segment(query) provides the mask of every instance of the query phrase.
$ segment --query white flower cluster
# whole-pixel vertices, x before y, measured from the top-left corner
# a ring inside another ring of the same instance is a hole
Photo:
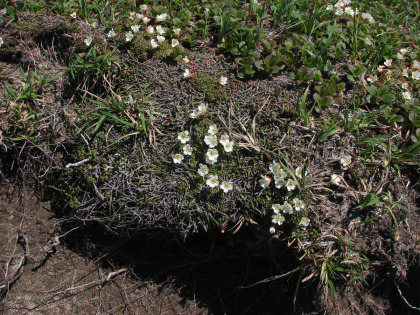
[[[273,161],[269,166],[269,168],[273,175],[274,175],[275,187],[279,189],[284,186],[289,191],[295,190],[297,184],[295,180],[291,178],[287,179],[287,173],[283,169],[280,163]],[[262,188],[267,188],[273,179],[268,176],[261,175],[261,179],[260,179],[259,183]],[[303,170],[302,166],[296,168],[295,173],[297,177],[302,178]]]
[[[208,108],[207,104],[203,103],[201,103],[196,110],[194,110],[190,113],[189,117],[194,119],[200,116],[200,115],[204,115],[207,114]]]
[[[279,225],[282,225],[285,220],[285,216],[282,214],[292,214],[301,210],[305,209],[306,205],[305,204],[302,200],[298,198],[294,198],[292,202],[293,202],[293,204],[286,201],[282,204],[273,204],[272,207],[273,212],[272,219],[272,223]],[[299,224],[304,226],[306,228],[310,221],[308,218],[305,217],[304,216]]]
[[[348,5],[352,4],[351,3],[351,0],[340,0],[334,5],[331,4],[326,7],[326,10],[330,11],[335,10],[335,14],[338,16],[340,16],[346,14],[350,16],[353,16],[358,14],[358,10],[354,11],[352,7]]]
[[[208,128],[208,134],[204,137],[204,141],[207,145],[208,149],[205,155],[205,164],[200,163],[197,171],[200,176],[204,178],[207,176],[206,183],[210,188],[214,188],[218,187],[226,193],[233,189],[233,183],[230,181],[223,181],[219,183],[218,175],[209,174],[210,170],[209,165],[213,165],[218,161],[219,153],[216,148],[219,143],[223,145],[225,152],[233,152],[234,142],[230,140],[229,136],[226,134],[221,135],[219,140],[217,136],[219,131],[217,125],[213,124]],[[190,135],[188,131],[183,131],[178,134],[178,139],[183,145],[183,154],[179,153],[173,155],[172,157],[175,164],[180,164],[184,159],[184,155],[192,155],[193,149],[188,143],[191,139]],[[207,112],[207,107],[205,104],[201,104],[198,109],[203,113]]]

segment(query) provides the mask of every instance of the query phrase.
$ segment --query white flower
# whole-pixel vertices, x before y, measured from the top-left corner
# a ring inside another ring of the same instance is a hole
[[[229,142],[224,145],[224,148],[225,152],[232,152],[233,150],[234,142],[232,141]]]
[[[372,42],[370,38],[369,37],[365,37],[364,40],[367,45],[372,45]]]
[[[167,13],[164,13],[156,16],[156,21],[159,22],[165,21],[167,18]]]
[[[206,158],[205,163],[210,165],[214,165],[217,161],[218,160],[210,160],[206,155]]]
[[[351,7],[346,7],[344,10],[345,13],[351,16],[354,16],[355,12],[354,11]]]
[[[286,202],[282,205],[282,209],[284,213],[292,214],[294,210],[293,209],[292,205],[290,203]]]
[[[230,140],[228,135],[227,134],[223,134],[222,136],[221,134],[219,141],[223,146],[227,144],[227,142],[228,144]]]
[[[373,75],[369,77],[368,76],[367,81],[372,83],[377,81],[378,79],[376,75]]]
[[[189,132],[187,131],[183,131],[178,134],[178,138],[181,142],[183,144],[187,143],[191,138],[190,139]]]
[[[3,39],[1,36],[0,39],[0,48],[4,43]]]
[[[279,214],[274,214],[272,217],[272,223],[280,225],[282,225],[285,220],[285,217],[283,215]],[[271,232],[271,229],[270,230]]]
[[[182,154],[178,153],[174,155],[173,154],[173,159],[174,163],[180,164],[184,158],[184,156]]]
[[[130,42],[133,38],[134,36],[132,32],[130,31],[129,31],[125,33],[126,38],[126,42]]]
[[[144,18],[144,15],[139,13],[137,13],[136,16],[136,18],[141,20],[142,19]]]
[[[375,21],[372,15],[368,13],[362,13],[362,18],[369,21],[370,23],[374,23]]]
[[[165,37],[160,35],[159,34],[156,38],[159,43],[164,42],[165,41]]]
[[[270,177],[261,175],[261,179],[259,180],[259,184],[260,184],[262,188],[264,188],[268,187],[271,181],[271,178]]]
[[[296,211],[298,211],[305,208],[305,203],[301,200],[297,198],[294,198],[293,201],[295,208]]]
[[[414,60],[412,67],[417,69],[420,70],[420,62],[416,60]]]
[[[209,175],[209,177],[206,181],[206,183],[209,187],[214,188],[218,186],[219,184],[218,180],[218,176],[216,175]]]
[[[403,49],[400,49],[400,53],[403,55],[404,55],[409,51],[405,48],[401,48]]]
[[[173,29],[174,34],[178,37],[180,36],[181,29],[177,28],[178,29]]]
[[[272,173],[276,176],[279,171],[282,170],[282,167],[280,163],[278,163],[274,160],[273,162],[269,164],[269,168]]]
[[[140,26],[138,25],[133,25],[132,24],[131,29],[133,32],[133,33],[137,33],[139,30]]]
[[[273,203],[272,208],[274,212],[274,213],[278,214],[282,209],[282,206],[279,204],[274,204]]]
[[[188,56],[185,56],[183,59],[183,60],[187,65],[190,61],[189,59]]]
[[[218,142],[217,141],[217,136],[215,135],[206,135],[204,139],[204,142],[211,148],[212,148],[216,147]]]
[[[74,12],[70,14],[71,18],[76,19],[77,15],[77,14],[78,13]]]
[[[285,180],[287,176],[287,174],[283,169],[279,169],[274,175],[276,180],[279,179],[283,179]]]
[[[199,114],[197,110],[193,110],[190,114],[189,117],[194,119],[198,117]]]
[[[408,78],[409,76],[408,71],[405,67],[402,72],[402,74],[403,76]]]
[[[274,227],[270,227],[269,232],[273,234],[274,234],[276,230],[275,229]]]
[[[90,46],[92,42],[92,38],[93,37],[89,36],[84,40],[84,43],[87,45],[85,46]]]
[[[143,23],[146,24],[149,22],[150,22],[150,18],[149,18],[146,16],[145,15],[142,19]]]
[[[154,34],[154,30],[155,31],[153,26],[148,26],[146,30],[147,33],[151,35]]]
[[[179,41],[176,39],[172,39],[171,44],[172,47],[177,47],[175,46],[179,45]]]
[[[334,10],[333,9],[333,4],[332,6],[331,4],[327,6],[326,9],[328,11]]]
[[[400,53],[397,53],[397,59],[401,60],[404,59],[404,55]]]
[[[377,67],[379,68],[378,69],[377,68],[378,72],[381,72],[379,73],[383,72],[384,68],[385,67],[381,65]]]
[[[148,6],[144,4],[142,5],[140,5],[140,9],[144,11],[148,10]]]
[[[402,93],[403,98],[407,100],[411,100],[412,98],[410,92],[407,91]]]
[[[204,164],[201,164],[200,162],[198,172],[200,176],[204,177],[204,176],[208,174],[209,170],[208,166]]]
[[[130,12],[129,17],[130,19],[134,19],[136,17],[136,13],[134,12]]]
[[[388,67],[388,68],[392,66],[392,59],[386,59],[386,62],[385,60],[384,65]]]
[[[184,155],[192,155],[193,148],[188,144],[187,144],[183,146],[183,151]]]
[[[160,35],[164,34],[165,33],[165,29],[160,25],[156,26],[156,32]]]
[[[310,219],[306,217],[302,217],[299,223],[299,225],[300,225],[304,228],[302,229],[306,229],[306,228],[309,224],[310,223]]]
[[[401,87],[406,90],[408,90],[408,83],[407,82],[403,82],[402,84],[401,82]]]
[[[335,12],[336,15],[340,15],[339,16],[344,14],[344,10],[342,8],[338,8]]]
[[[295,173],[297,177],[302,178],[303,172],[303,168],[304,167],[300,166],[296,168]]]
[[[341,181],[341,177],[340,179],[339,175],[333,174],[331,176],[330,183],[334,185],[338,185]]]
[[[189,69],[185,69],[183,76],[185,79],[186,79],[192,76],[190,73]]]
[[[231,190],[233,189],[233,185],[232,182],[228,181],[223,181],[221,185],[220,186],[221,189],[226,193]]]
[[[159,45],[156,41],[155,39],[151,39],[150,43],[152,48],[154,48],[154,49],[158,47],[159,47]]]
[[[212,135],[216,135],[218,133],[218,129],[216,124],[212,124],[214,125],[210,125],[209,128],[208,133]]]
[[[215,149],[208,149],[208,152],[207,150],[206,156],[209,160],[215,162],[213,163],[217,162],[217,159],[219,155],[217,150]]]
[[[207,104],[203,103],[202,103],[198,106],[198,110],[200,114],[206,114],[208,109],[208,108]]]
[[[114,38],[116,35],[115,31],[113,30],[115,29],[111,29],[108,33],[108,38]]]
[[[225,86],[227,83],[227,79],[228,81],[227,77],[221,76],[219,80],[220,85]]]
[[[343,155],[340,161],[340,162],[343,167],[347,167],[351,162],[351,156],[347,155]]]
[[[295,189],[296,187],[296,182],[292,179],[288,179],[288,181],[286,183],[286,187],[288,191],[291,191]]]
[[[420,80],[420,71],[416,71],[412,72],[412,78],[416,80]]]
[[[285,178],[275,178],[275,187],[279,189],[284,186],[286,185],[286,183]]]

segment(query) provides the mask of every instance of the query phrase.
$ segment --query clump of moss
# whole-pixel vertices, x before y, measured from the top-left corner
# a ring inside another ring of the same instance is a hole
[[[217,99],[221,100],[226,99],[227,95],[225,88],[218,84],[218,79],[215,77],[208,74],[199,72],[194,75],[194,80],[191,80],[191,84],[193,88],[199,92],[205,93],[206,97],[210,100],[214,100]]]
[[[137,57],[140,61],[144,61],[148,59],[147,49],[149,45],[147,41],[143,36],[137,35],[133,40],[131,44],[130,49]]]

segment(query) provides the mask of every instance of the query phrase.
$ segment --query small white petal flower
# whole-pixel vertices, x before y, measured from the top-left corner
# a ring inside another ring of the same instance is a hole
[[[207,154],[206,152],[206,156],[210,161],[217,162],[217,159],[219,155],[217,150],[215,149],[208,149]]]
[[[309,224],[310,223],[310,219],[306,217],[302,217],[299,223],[299,225],[300,225],[304,228],[302,229],[306,229],[306,228]]]
[[[417,69],[420,70],[420,62],[416,60],[414,60],[412,67]]]
[[[275,178],[275,187],[279,189],[284,186],[286,185],[286,183],[285,178]]]
[[[157,22],[161,22],[166,20],[168,15],[166,14],[168,13],[164,13],[156,16],[156,20]]]
[[[153,26],[148,26],[146,30],[147,33],[151,35],[154,34],[155,31]]]
[[[296,211],[300,211],[300,210],[305,208],[305,203],[301,200],[297,198],[294,198],[293,201],[295,208]]]
[[[402,93],[403,98],[407,100],[411,100],[412,98],[410,92],[407,91]]]
[[[164,42],[165,41],[165,37],[160,35],[159,34],[156,38],[159,43]]]
[[[154,49],[158,47],[159,47],[158,41],[157,43],[155,39],[151,39],[150,43],[152,48]]]
[[[283,179],[285,180],[287,176],[287,173],[282,169],[278,169],[274,174],[275,180],[279,179]],[[274,170],[276,170],[275,168]]]
[[[93,37],[89,36],[84,40],[84,43],[87,45],[85,46],[90,46],[92,42],[92,38]]]
[[[346,7],[344,10],[345,13],[351,16],[354,16],[355,12],[354,11],[351,7]]]
[[[282,204],[282,209],[284,213],[291,214],[292,214],[294,210],[291,204],[287,202],[284,202],[283,206]]]
[[[228,135],[227,134],[223,134],[222,136],[221,134],[219,141],[223,146],[227,144],[230,140]]]
[[[173,29],[174,34],[178,37],[180,36],[181,29],[177,28],[178,29]]]
[[[78,13],[74,12],[70,14],[71,18],[76,19],[77,18],[77,14]]]
[[[280,213],[281,209],[282,211],[282,206],[279,204],[274,204],[273,203],[272,208],[275,214],[276,212],[276,214]]]
[[[133,33],[130,31],[129,31],[125,33],[126,38],[126,42],[130,42],[134,37]]]
[[[272,217],[272,223],[280,225],[282,225],[285,220],[285,217],[283,215],[279,214],[274,214]]]
[[[405,67],[402,71],[402,74],[403,76],[408,78],[409,76],[408,71]]]
[[[367,81],[372,83],[377,81],[378,79],[376,75],[373,75],[369,77],[368,76]]]
[[[386,62],[385,60],[384,65],[388,67],[388,68],[391,67],[392,67],[392,59],[386,59]]]
[[[141,5],[140,4],[140,8],[143,12],[144,11],[148,10],[148,6],[145,4]]]
[[[404,90],[408,90],[408,83],[407,82],[403,82],[402,84],[401,82],[401,88],[406,89]]]
[[[269,164],[269,170],[274,174],[276,174],[281,168],[282,170],[281,164],[276,162],[275,159],[273,162]]]
[[[404,59],[404,55],[400,53],[397,53],[397,59],[401,60]]]
[[[232,182],[228,181],[223,181],[221,185],[220,186],[221,189],[226,193],[231,190],[233,189],[233,185]]]
[[[136,15],[136,13],[134,12],[130,12],[129,17],[131,19],[135,19]]]
[[[133,32],[133,33],[137,33],[139,30],[140,26],[138,25],[133,25],[132,24],[131,29]]]
[[[187,143],[190,139],[191,139],[188,131],[183,131],[178,134],[178,138],[181,142],[183,144]]]
[[[209,170],[208,166],[204,164],[201,164],[200,162],[198,172],[200,176],[204,177],[204,176],[208,174]]]
[[[272,234],[274,234],[276,231],[274,227],[270,227],[269,232]]]
[[[218,133],[218,129],[216,124],[212,124],[214,125],[210,125],[209,128],[208,133],[212,135],[216,135]]]
[[[206,135],[204,139],[204,142],[211,148],[212,148],[216,147],[218,142],[217,141],[217,136],[215,135]]]
[[[137,13],[136,16],[136,18],[141,20],[142,19],[144,18],[144,15],[139,13]]]
[[[179,41],[176,39],[172,39],[171,44],[172,47],[175,47],[179,45]]]
[[[198,110],[200,114],[206,114],[208,110],[208,108],[207,104],[203,103],[202,103],[198,106]]]
[[[409,51],[405,48],[401,48],[403,49],[400,49],[400,53],[403,55],[404,55]]]
[[[225,86],[227,83],[227,79],[228,81],[227,77],[221,76],[219,80],[220,85]]]
[[[164,34],[166,30],[160,25],[156,26],[156,31],[159,35],[163,35]]]
[[[173,154],[173,159],[174,163],[179,164],[183,161],[184,157],[182,154],[178,153],[174,155]]]
[[[187,144],[183,146],[183,151],[184,155],[192,155],[193,149],[189,144]]]
[[[347,167],[351,162],[351,156],[347,155],[343,155],[340,161],[340,162],[343,167]]]
[[[218,176],[216,175],[209,175],[209,177],[206,181],[206,183],[209,187],[214,188],[218,186],[219,184],[218,180]]]
[[[234,143],[235,142],[231,141],[227,143],[224,146],[225,153],[226,152],[231,152],[233,151]]]
[[[384,66],[383,67],[382,65],[378,66],[378,70],[377,68],[378,72],[382,73],[384,69]]]
[[[210,160],[206,155],[206,158],[205,163],[210,165],[214,165],[217,161],[217,159],[215,160]]]
[[[198,114],[198,110],[194,110],[190,113],[189,117],[194,119],[198,117],[199,113]]]
[[[185,56],[183,59],[183,60],[187,65],[190,61],[189,59],[188,56]]]
[[[295,189],[296,187],[296,182],[292,179],[288,179],[288,181],[286,183],[286,187],[288,191],[291,191]]]
[[[189,69],[185,69],[184,73],[183,74],[183,78],[185,78],[186,79],[191,77],[192,75],[190,73]]]
[[[296,168],[295,173],[297,177],[302,178],[303,172],[303,168],[304,167],[300,166]]]
[[[420,80],[420,71],[416,71],[412,72],[412,78],[416,80]]]
[[[341,177],[340,179],[339,175],[333,174],[331,176],[330,183],[334,185],[338,185],[341,181]]]
[[[112,38],[116,37],[116,34],[114,30],[115,29],[111,29],[108,33],[108,38]]]
[[[326,9],[328,11],[334,10],[333,9],[333,4],[332,6],[331,4],[327,6]]]
[[[0,37],[0,48],[4,43],[4,41],[2,37]]]
[[[150,18],[149,18],[146,16],[145,15],[142,19],[143,23],[146,24],[149,22],[150,22]]]
[[[271,181],[271,178],[267,176],[261,175],[261,179],[259,180],[259,184],[260,184],[262,188],[267,188],[269,185]]]

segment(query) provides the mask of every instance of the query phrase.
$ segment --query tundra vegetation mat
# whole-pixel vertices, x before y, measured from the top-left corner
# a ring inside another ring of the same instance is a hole
[[[99,312],[229,313],[325,312],[329,314],[415,312],[420,308],[419,267],[420,234],[419,205],[420,120],[419,95],[420,76],[419,27],[420,8],[415,4],[397,0],[379,1],[310,1],[306,0],[228,1],[75,1],[1,1],[0,32],[0,180],[5,196],[2,200],[4,252],[1,262],[0,290],[4,312],[68,310],[85,303]],[[36,302],[27,299],[31,277],[39,280],[43,288]],[[60,261],[60,255],[89,259],[86,265]],[[57,270],[62,262],[67,271],[79,265],[82,272],[72,275]],[[26,207],[27,202],[46,206],[55,222],[48,221],[43,207]],[[99,278],[86,273],[86,266],[94,266]],[[28,186],[39,199],[28,198]],[[50,284],[45,273],[56,275]],[[37,210],[44,219],[36,221]]]

